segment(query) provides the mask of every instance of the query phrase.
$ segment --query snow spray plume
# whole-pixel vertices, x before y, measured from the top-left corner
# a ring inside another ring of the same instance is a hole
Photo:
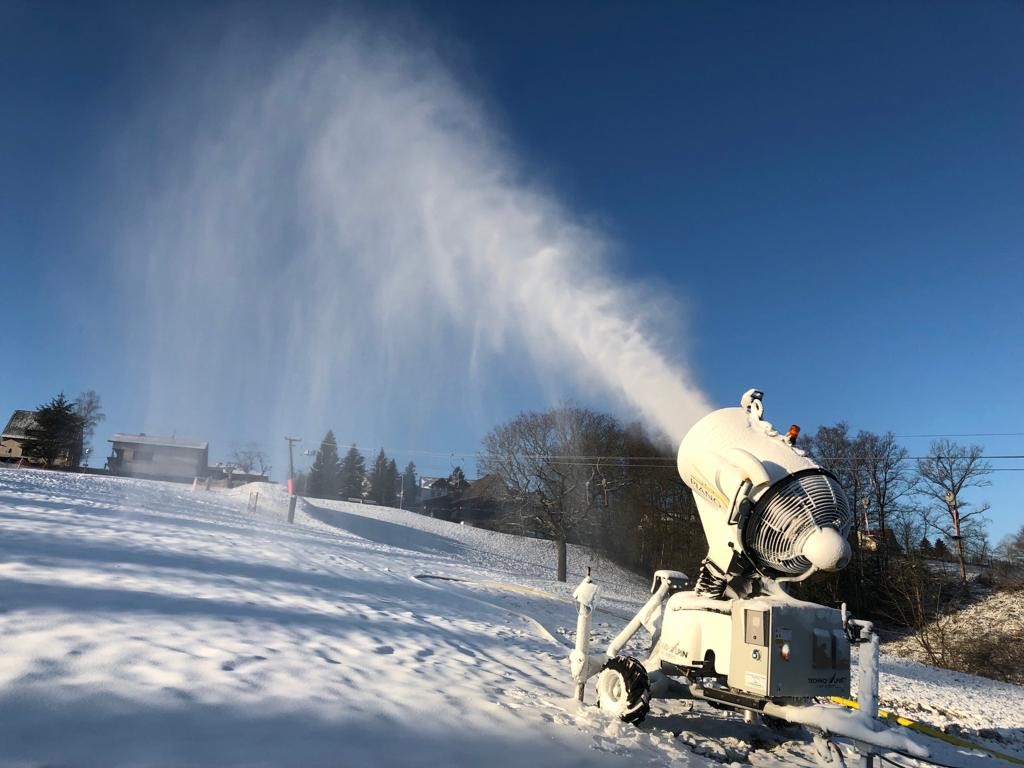
[[[146,315],[155,324],[149,336],[151,424],[168,429],[160,414],[194,413],[194,424],[275,420],[275,440],[295,423],[295,414],[346,414],[390,401],[392,418],[404,409],[438,411],[429,389],[448,391],[460,381],[496,381],[542,370],[563,387],[570,372],[578,385],[601,385],[678,443],[687,428],[710,408],[683,368],[668,362],[651,341],[650,320],[638,317],[638,293],[618,286],[601,264],[608,248],[600,235],[576,222],[551,196],[525,183],[480,106],[430,54],[346,29],[309,37],[272,61],[241,48],[204,62],[201,76],[164,101],[155,155],[161,158],[155,188],[143,194],[145,210],[132,228],[129,253],[145,286]]]

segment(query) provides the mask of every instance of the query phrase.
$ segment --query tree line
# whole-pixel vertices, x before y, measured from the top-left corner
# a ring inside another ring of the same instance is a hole
[[[580,407],[561,407],[542,412],[525,413],[492,430],[484,439],[480,467],[501,477],[508,490],[509,513],[504,516],[528,532],[540,532],[559,542],[594,544],[615,554],[627,554],[631,563],[648,567],[671,567],[674,547],[661,543],[665,531],[671,540],[696,540],[703,549],[702,535],[691,494],[676,473],[673,448],[647,435],[639,424],[624,426],[611,416]],[[962,446],[948,440],[933,441],[926,456],[912,459],[891,433],[853,432],[841,421],[800,439],[799,447],[836,477],[846,492],[856,519],[851,536],[855,549],[886,553],[925,550],[949,551],[958,564],[961,581],[966,581],[966,564],[985,560],[994,553],[987,535],[986,504],[974,504],[963,497],[968,490],[988,486],[991,469],[980,446]]]
[[[883,551],[889,551],[896,545],[904,552],[909,552],[934,536],[953,549],[959,568],[961,581],[966,581],[966,564],[972,560],[981,562],[992,554],[985,515],[990,505],[974,504],[962,498],[966,490],[990,486],[991,465],[984,459],[982,446],[963,446],[946,439],[932,441],[926,456],[912,459],[891,433],[880,435],[862,430],[854,436],[845,421],[832,426],[822,428],[801,444],[817,462],[838,477],[857,515],[857,530],[886,542]]]
[[[624,424],[610,415],[572,404],[541,411],[524,412],[486,434],[477,460],[478,474],[501,478],[495,514],[475,522],[482,527],[550,539],[557,544],[556,578],[567,579],[567,545],[577,544],[593,548],[625,566],[644,572],[667,567],[695,573],[708,548],[691,493],[676,471],[674,447],[636,423]],[[798,447],[836,476],[846,493],[856,520],[849,539],[855,556],[846,577],[832,577],[826,597],[843,598],[857,607],[869,605],[873,587],[886,578],[890,555],[911,553],[956,561],[961,582],[967,582],[967,564],[986,560],[995,553],[987,535],[986,504],[973,504],[963,497],[968,490],[986,487],[991,469],[980,446],[962,446],[948,440],[934,441],[926,457],[912,458],[891,433],[853,432],[847,423],[840,422],[799,438]],[[382,448],[370,466],[354,444],[340,458],[333,432],[327,431],[310,472],[300,479],[304,493],[318,498],[367,500],[394,506],[404,486],[406,507],[416,504],[416,466],[410,461],[402,474]]]
[[[841,482],[855,517],[850,536],[852,558],[846,569],[836,574],[819,574],[793,588],[798,596],[833,606],[845,601],[855,613],[867,618],[909,628],[924,637],[936,616],[968,598],[968,565],[986,563],[996,554],[987,534],[986,503],[976,504],[963,497],[969,490],[987,487],[992,469],[979,445],[964,446],[946,439],[933,440],[924,456],[912,457],[892,433],[854,432],[842,421],[801,439],[798,445]],[[949,576],[943,562],[955,562],[955,576]]]
[[[707,549],[691,493],[677,475],[672,447],[646,433],[640,424],[623,425],[612,416],[586,408],[568,405],[541,412],[523,413],[486,434],[478,461],[480,469],[502,479],[505,496],[494,526],[502,530],[552,539],[557,545],[556,577],[563,582],[567,580],[567,544],[588,546],[629,567],[646,572],[661,567],[696,570]]]
[[[410,461],[400,474],[395,459],[389,458],[382,447],[368,468],[366,459],[355,444],[351,445],[343,457],[339,455],[337,442],[333,432],[329,429],[319,446],[310,470],[296,475],[296,492],[313,498],[369,501],[386,506],[408,506],[416,503],[418,497],[417,472],[415,463]]]

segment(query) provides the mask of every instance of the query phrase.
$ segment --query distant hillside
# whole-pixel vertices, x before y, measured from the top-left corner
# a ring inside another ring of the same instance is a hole
[[[907,635],[901,639],[887,642],[884,647],[887,652],[924,663],[935,663],[949,669],[964,671],[1007,682],[1024,683],[1024,590],[1002,590],[984,593],[976,600],[957,610],[952,610],[941,615],[922,631],[937,658],[933,658],[925,649],[920,633]]]

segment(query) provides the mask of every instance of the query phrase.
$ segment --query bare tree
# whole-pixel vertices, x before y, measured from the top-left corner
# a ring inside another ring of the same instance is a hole
[[[256,443],[251,443],[244,448],[236,448],[233,453],[232,462],[236,467],[247,473],[251,473],[254,469],[258,470],[260,475],[268,475],[271,468],[266,454]]]
[[[995,572],[999,585],[1013,589],[1024,589],[1024,525],[1015,533],[1006,535],[1000,541],[995,550],[996,561],[995,566]]]
[[[609,484],[619,487],[618,467],[612,459],[598,458],[620,455],[622,430],[612,417],[583,408],[565,406],[545,412],[523,413],[506,424],[495,428],[484,438],[480,466],[485,472],[498,475],[507,487],[510,500],[516,512],[532,526],[555,541],[557,546],[557,579],[563,582],[567,577],[567,544],[571,538],[579,540],[593,519],[592,511],[604,501]]]
[[[910,501],[897,505],[888,516],[887,523],[896,541],[904,553],[908,555],[919,549],[922,542],[926,540],[929,530],[923,509]]]
[[[917,480],[907,462],[908,451],[896,443],[894,435],[890,432],[883,435],[861,431],[852,445],[858,459],[857,466],[863,479],[863,505],[867,512],[868,520],[874,521],[884,571],[888,557],[890,531],[894,523],[905,523],[916,508],[907,505],[916,487]]]
[[[99,395],[93,390],[89,390],[80,394],[74,402],[75,410],[81,420],[82,426],[83,446],[83,455],[90,447],[92,438],[97,424],[106,418],[102,410]]]
[[[269,476],[272,468],[267,455],[262,449],[257,449],[253,455],[256,467],[261,475]]]
[[[826,602],[844,599],[861,612],[877,611],[875,596],[886,580],[892,550],[909,551],[925,532],[918,511],[912,504],[915,477],[905,449],[898,444],[891,433],[881,435],[864,430],[853,436],[847,423],[841,421],[834,425],[821,427],[812,435],[800,440],[800,444],[816,462],[835,476],[844,490],[851,505],[855,524],[850,541],[853,552],[850,566],[838,574],[820,576],[805,589],[821,589],[818,594],[806,593],[808,598]]]
[[[962,537],[965,561],[976,564],[985,565],[989,563],[993,554],[993,549],[987,526],[988,522],[986,518],[980,517],[975,517],[967,519],[962,528]]]
[[[1024,525],[1017,532],[1004,536],[1000,541],[996,549],[996,555],[1002,560],[1013,565],[1024,566]]]
[[[884,586],[888,599],[882,603],[882,613],[887,618],[910,629],[916,642],[931,664],[939,666],[948,666],[947,651],[950,635],[944,609],[949,599],[943,590],[944,582],[943,576],[929,571],[927,558],[915,552],[899,560],[890,571]]]
[[[920,479],[920,493],[930,500],[931,524],[953,540],[960,571],[961,584],[966,584],[966,573],[964,540],[965,526],[969,521],[974,524],[981,524],[983,514],[990,508],[986,502],[976,507],[961,499],[964,489],[990,486],[987,476],[991,471],[991,465],[983,459],[983,449],[979,446],[964,447],[946,439],[932,442],[928,457],[918,460],[918,472]]]
[[[625,454],[629,456],[625,487],[615,498],[621,500],[605,524],[605,551],[621,562],[638,567],[645,571],[669,568],[695,574],[707,552],[707,543],[689,487],[685,485],[679,475],[672,446],[655,443],[638,424],[630,424],[625,430]]]

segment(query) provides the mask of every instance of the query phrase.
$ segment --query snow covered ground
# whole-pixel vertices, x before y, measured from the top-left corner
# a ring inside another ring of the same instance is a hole
[[[300,503],[294,526],[285,521],[285,496],[268,484],[229,492],[192,492],[187,486],[28,470],[0,470],[0,765],[7,766],[427,766],[705,766],[739,761],[765,767],[815,764],[806,734],[795,728],[780,733],[688,702],[656,702],[643,727],[628,726],[572,701],[566,658],[576,615],[567,599],[573,585],[554,582],[552,544],[449,524],[398,510],[334,502]],[[1023,689],[886,658],[882,699],[916,719],[971,729],[1003,728],[999,751],[1010,752],[1024,727],[1019,701]],[[590,565],[602,589],[595,642],[606,641],[646,597],[647,583],[580,549],[570,551],[570,583],[578,580]],[[934,753],[949,765],[998,765],[998,761],[940,745]],[[245,507],[251,490],[261,491],[257,510]]]

